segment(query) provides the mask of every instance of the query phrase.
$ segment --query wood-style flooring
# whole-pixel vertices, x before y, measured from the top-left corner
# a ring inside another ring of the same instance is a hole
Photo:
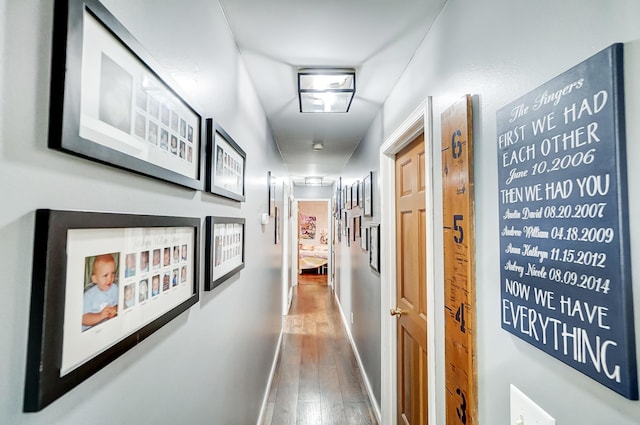
[[[378,425],[366,392],[357,363],[343,326],[339,310],[330,288],[326,283],[326,275],[299,275],[299,284],[295,290],[289,315],[285,317],[283,341],[264,416],[263,425]]]

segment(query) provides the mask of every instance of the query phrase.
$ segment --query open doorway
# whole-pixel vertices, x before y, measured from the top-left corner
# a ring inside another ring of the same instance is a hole
[[[312,201],[301,201],[298,202],[298,271],[299,275],[298,284],[320,284],[324,285],[328,284],[329,257],[330,253],[329,236],[330,235],[328,201],[324,200]]]

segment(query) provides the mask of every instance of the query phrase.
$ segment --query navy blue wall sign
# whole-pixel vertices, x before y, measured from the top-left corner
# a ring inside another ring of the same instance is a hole
[[[501,327],[631,400],[638,399],[628,218],[624,109],[623,64],[623,44],[615,44],[497,111],[501,283]]]

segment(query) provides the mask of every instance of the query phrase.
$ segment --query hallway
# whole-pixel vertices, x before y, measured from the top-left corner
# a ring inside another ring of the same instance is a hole
[[[330,288],[326,283],[326,276],[299,275],[299,285],[295,288],[290,314],[285,317],[283,340],[277,367],[273,380],[263,423],[265,425],[362,425],[366,424],[377,425],[352,349],[342,323],[340,313]]]

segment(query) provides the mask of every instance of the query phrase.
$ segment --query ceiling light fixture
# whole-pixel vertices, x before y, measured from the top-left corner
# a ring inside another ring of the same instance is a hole
[[[313,142],[312,147],[313,150],[315,151],[319,151],[324,149],[324,146],[322,142]]]
[[[308,186],[321,186],[323,178],[321,177],[305,177],[305,185]]]
[[[345,113],[349,111],[355,92],[355,70],[351,69],[329,68],[330,69],[310,68],[298,69],[298,87],[300,112],[307,113],[317,113],[338,112]]]

